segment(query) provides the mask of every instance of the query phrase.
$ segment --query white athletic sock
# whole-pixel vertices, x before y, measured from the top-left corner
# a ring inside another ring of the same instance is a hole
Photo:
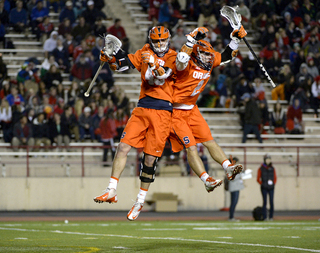
[[[221,165],[222,165],[223,169],[226,170],[231,163],[231,162],[227,159],[223,161]]]
[[[119,179],[115,177],[111,177],[110,179],[108,188],[112,189],[110,188],[112,188],[116,190],[117,188],[117,186]]]
[[[148,191],[147,189],[140,188],[139,192],[137,196],[137,201],[140,203],[144,203],[145,201],[146,196]]]
[[[205,172],[204,172],[200,175],[200,179],[205,183],[206,183],[206,179],[210,176]]]

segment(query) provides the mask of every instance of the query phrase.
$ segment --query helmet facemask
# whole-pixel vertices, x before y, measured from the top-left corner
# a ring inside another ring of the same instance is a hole
[[[211,45],[210,46],[207,42],[199,41],[196,46],[195,46],[191,55],[191,56],[195,63],[199,65],[202,68],[208,71],[210,71],[213,65],[215,54],[214,56],[214,51]]]
[[[168,29],[162,26],[156,26],[158,27],[153,27],[149,32],[149,37],[148,35],[150,45],[152,50],[156,53],[158,57],[162,57],[169,51],[170,41],[170,37],[171,37],[170,33]]]
[[[157,40],[150,39],[150,43],[152,46],[153,51],[157,54],[165,54],[167,51],[169,47],[169,38],[165,39],[161,39]]]

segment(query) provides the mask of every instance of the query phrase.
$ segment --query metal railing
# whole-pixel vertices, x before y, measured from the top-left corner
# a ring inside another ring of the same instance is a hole
[[[112,148],[109,146],[104,146],[100,143],[87,143],[91,145],[80,144],[66,147],[67,146],[20,146],[16,147],[10,146],[0,146],[0,148],[5,151],[0,151],[0,164],[5,168],[5,164],[16,165],[26,165],[26,177],[30,177],[30,165],[36,165],[43,164],[43,161],[39,161],[31,158],[40,156],[51,157],[58,157],[64,159],[56,159],[53,161],[46,159],[46,165],[63,165],[69,166],[72,165],[80,165],[81,171],[81,178],[86,176],[85,170],[90,168],[93,164],[97,165],[98,164],[111,166],[113,162],[98,162],[87,158],[90,157],[98,157],[102,158],[102,152],[98,152],[97,149]],[[279,165],[294,165],[296,169],[296,176],[300,176],[300,167],[303,165],[320,165],[320,145],[316,144],[248,144],[220,144],[227,155],[229,154],[242,157],[241,162],[246,168],[249,165],[257,164],[258,165],[262,163],[261,159],[265,153],[267,153],[274,157],[279,156],[286,156],[291,157],[290,163],[287,161],[280,161],[276,159],[273,159],[273,163]],[[139,175],[139,170],[140,156],[138,151],[133,148],[128,155],[132,158],[128,160],[127,165],[131,165],[132,170],[131,175]],[[176,162],[170,162],[170,160],[165,162],[167,165],[174,164],[180,164]],[[69,160],[68,157],[76,157],[80,159]],[[211,158],[209,164],[216,164]],[[17,159],[17,157],[22,157],[26,160]],[[21,151],[14,151],[17,147]],[[68,151],[61,151],[67,147]],[[313,161],[307,157],[314,157]],[[6,159],[13,156],[12,160]],[[1,176],[5,175],[4,169]],[[41,150],[39,151],[34,151],[34,149]],[[301,159],[301,157],[306,158],[308,159]],[[260,159],[253,159],[258,157]]]

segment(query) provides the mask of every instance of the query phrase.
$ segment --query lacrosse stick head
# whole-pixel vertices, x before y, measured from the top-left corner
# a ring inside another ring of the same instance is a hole
[[[118,38],[110,34],[108,34],[108,35],[104,37],[105,43],[105,45],[103,49],[104,53],[109,57],[110,57],[115,54],[121,49],[122,43]]]
[[[237,6],[234,8],[226,5],[220,10],[220,14],[227,19],[230,24],[231,25],[233,29],[239,29],[241,26],[241,15],[237,13],[236,9],[239,7]]]

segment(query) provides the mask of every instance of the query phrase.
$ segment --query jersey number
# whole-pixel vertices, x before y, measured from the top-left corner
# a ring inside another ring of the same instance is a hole
[[[195,95],[199,94],[201,88],[204,82],[204,80],[201,80],[198,84],[197,86],[192,93],[191,96],[195,96]]]

